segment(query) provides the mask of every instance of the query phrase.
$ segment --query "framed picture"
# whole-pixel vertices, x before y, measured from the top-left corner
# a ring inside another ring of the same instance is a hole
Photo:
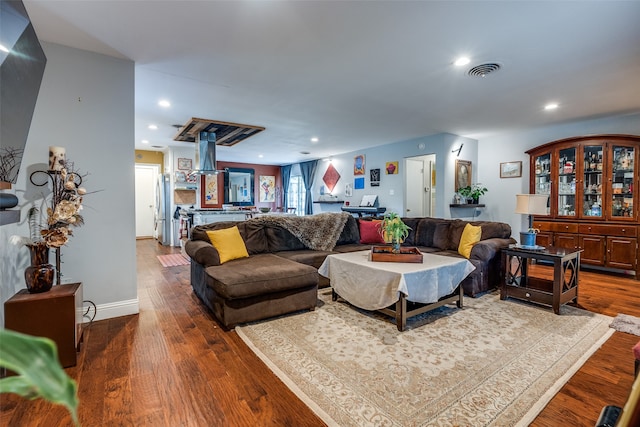
[[[500,178],[514,178],[522,176],[522,161],[513,161],[511,162],[506,162],[500,163]]]
[[[222,177],[221,179],[222,174],[217,175],[200,175],[201,182],[200,185],[200,202],[201,208],[221,208],[223,203],[223,198],[220,190],[222,187],[221,183]]]
[[[398,174],[398,161],[389,161],[391,162],[386,162],[385,167],[386,174]]]
[[[363,155],[358,155],[354,157],[354,175],[364,175],[365,173],[365,156]]]
[[[259,199],[260,202],[267,202],[271,203],[275,202],[275,176],[266,176],[260,175],[259,178],[260,187],[259,194],[260,194]]]
[[[380,186],[380,169],[371,169],[370,172],[370,184],[372,187],[376,186]]]
[[[456,192],[461,188],[467,187],[471,185],[472,173],[472,162],[464,160],[456,160],[455,169],[455,190]]]
[[[353,193],[353,186],[351,183],[347,183],[346,185],[345,183],[345,197],[352,197]]]
[[[178,158],[178,167],[176,167],[180,170],[191,170],[192,168],[192,159],[186,158]]]

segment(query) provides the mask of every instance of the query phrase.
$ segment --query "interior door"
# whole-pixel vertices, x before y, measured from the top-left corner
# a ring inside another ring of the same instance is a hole
[[[405,177],[405,215],[408,217],[429,217],[433,216],[433,210],[435,206],[435,154],[428,155],[410,158],[405,158],[405,168],[406,172]]]
[[[144,165],[136,164],[135,171],[135,192],[136,238],[149,238],[153,237],[155,224],[154,217],[156,198],[156,182],[159,171],[158,165]]]
[[[405,168],[406,172],[405,177],[405,216],[410,217],[424,217],[425,192],[424,191],[424,161],[420,158],[407,158],[405,161]]]

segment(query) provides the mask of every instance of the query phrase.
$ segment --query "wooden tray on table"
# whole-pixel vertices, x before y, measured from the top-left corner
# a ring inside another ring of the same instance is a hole
[[[378,262],[392,262],[415,263],[422,263],[423,259],[423,254],[419,251],[417,247],[400,247],[400,253],[392,253],[392,246],[373,246],[371,250],[371,261]]]

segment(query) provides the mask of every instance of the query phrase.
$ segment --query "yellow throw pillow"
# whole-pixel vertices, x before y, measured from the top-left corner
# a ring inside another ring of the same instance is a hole
[[[458,249],[458,253],[468,259],[470,255],[473,245],[480,241],[481,237],[482,231],[480,226],[474,226],[470,224],[466,224],[461,237]]]
[[[244,241],[236,225],[230,228],[206,231],[206,232],[212,244],[218,252],[221,264],[234,259],[249,257]]]

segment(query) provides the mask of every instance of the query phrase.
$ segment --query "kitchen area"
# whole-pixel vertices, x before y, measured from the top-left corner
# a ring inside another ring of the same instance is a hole
[[[264,212],[281,212],[283,207],[280,166],[217,161],[215,168],[202,164],[197,157],[194,149],[169,147],[161,152],[136,150],[136,238],[155,238],[161,245],[183,247],[193,226],[222,221],[241,221]],[[149,184],[143,184],[138,171],[143,169],[157,170],[152,191],[154,197],[153,204],[137,200],[149,195]],[[153,231],[138,231],[144,229],[149,230],[150,224]],[[153,211],[148,213],[152,204]]]

